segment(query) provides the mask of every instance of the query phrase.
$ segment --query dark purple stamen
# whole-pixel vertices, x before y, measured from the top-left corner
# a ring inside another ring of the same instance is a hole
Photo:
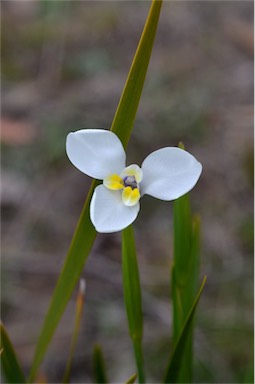
[[[137,188],[137,184],[136,180],[134,176],[125,176],[127,177],[123,177],[125,178],[123,179],[125,187],[131,186],[130,187],[133,189]]]

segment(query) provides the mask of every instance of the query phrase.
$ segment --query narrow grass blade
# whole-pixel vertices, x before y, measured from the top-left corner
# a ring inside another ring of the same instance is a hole
[[[172,277],[171,281],[172,287],[173,311],[173,344],[175,345],[182,329],[185,320],[194,300],[195,291],[194,290],[194,272],[191,267],[193,264],[191,257],[192,231],[192,227],[190,205],[189,195],[187,194],[174,201],[174,261],[172,269]],[[191,334],[184,351],[184,355],[179,373],[179,378],[180,382],[192,382],[192,367],[193,363],[192,348],[192,336]]]
[[[174,201],[174,259],[172,269],[172,277],[171,281],[172,287],[173,309],[173,344],[175,345],[179,337],[185,321],[194,301],[198,285],[200,258],[200,221],[198,217],[192,218],[191,213],[189,193]],[[189,338],[186,343],[185,349],[183,352],[182,364],[178,373],[178,382],[192,382],[193,354],[193,336],[191,331]],[[181,142],[178,147],[185,148]]]
[[[124,147],[127,145],[133,126],[137,109],[141,95],[150,58],[154,40],[156,33],[162,2],[161,0],[153,0],[147,20],[139,43],[132,64],[119,104],[112,124],[111,130],[115,132],[122,142]]]
[[[190,269],[192,272],[192,278],[191,287],[193,290],[191,288],[190,294],[190,304],[194,298],[196,292],[198,288],[199,277],[200,265],[200,256],[201,238],[200,240],[201,234],[201,221],[200,216],[196,214],[197,215],[193,215],[192,220],[192,234],[191,253],[190,251],[191,257]]]
[[[103,357],[102,349],[101,349],[100,345],[96,344],[93,351],[93,366],[95,381],[95,383],[102,384],[104,384],[108,382],[106,374],[105,365]]]
[[[2,372],[5,378],[7,383],[26,383],[26,379],[21,368],[19,363],[13,346],[2,323],[0,326],[1,334],[1,345],[0,349],[1,351],[1,362]]]
[[[131,384],[135,383],[137,376],[137,374],[132,375],[128,380],[127,380],[125,384]]]
[[[74,328],[71,342],[71,346],[69,355],[67,363],[63,377],[63,383],[69,383],[70,379],[70,377],[71,367],[74,355],[75,348],[77,344],[80,327],[81,320],[84,306],[85,296],[85,289],[86,287],[84,278],[80,280],[80,285],[76,301],[75,318]]]
[[[193,320],[197,306],[203,290],[207,277],[205,276],[192,307],[188,315],[183,328],[178,339],[171,358],[165,376],[164,383],[175,383],[179,382],[178,377],[182,362],[183,356],[184,351],[190,335],[192,332],[193,324]]]
[[[97,180],[93,182],[89,192],[68,252],[67,256],[52,297],[49,309],[46,315],[36,348],[29,379],[32,380],[35,376],[36,372],[42,361],[58,324],[74,289],[93,245],[96,236],[96,232],[89,218],[89,205],[94,189],[98,184]],[[121,99],[112,124],[111,130],[118,135],[123,144],[124,148],[126,148],[132,129],[148,65],[156,31],[158,22],[161,5],[161,1],[153,0],[149,15],[135,55]]]
[[[142,343],[143,327],[143,322],[142,305],[140,281],[139,274],[133,230],[131,225],[122,231],[122,263],[123,283],[124,297],[128,321],[129,327],[129,331],[133,344],[136,361],[139,382],[143,383],[145,379],[143,363]]]
[[[190,308],[187,302],[187,295],[189,288],[190,268],[186,268],[190,262],[190,258],[192,235],[192,229],[189,194],[187,194],[174,201],[174,257],[172,271],[172,286],[173,304],[174,308],[173,313],[173,336],[174,342],[176,341],[182,328],[187,313]]]
[[[54,292],[51,301],[50,306],[45,318],[43,326],[36,348],[35,356],[33,361],[29,380],[32,381],[41,362],[47,349],[49,343],[59,322],[67,304],[76,285],[82,271],[85,262],[90,252],[96,236],[96,232],[89,218],[89,205],[94,189],[98,184],[98,182],[94,181],[87,196],[87,198],[71,243],[68,254],[60,275]]]
[[[184,250],[184,244],[188,237],[190,242],[186,244],[186,265],[182,265],[182,258],[178,259],[176,256],[180,256],[177,249],[172,270],[172,287],[173,309],[173,342],[175,346],[186,318],[193,304],[198,284],[200,257],[200,220],[197,216],[190,220],[189,196],[185,195],[183,200],[178,202],[178,218],[177,220],[178,224],[183,223],[183,231],[175,233],[176,242],[183,240],[182,246]],[[179,371],[179,382],[192,382],[193,352],[193,336],[191,332],[184,351],[184,356],[182,360],[182,364]],[[185,220],[189,220],[189,224],[185,223]]]

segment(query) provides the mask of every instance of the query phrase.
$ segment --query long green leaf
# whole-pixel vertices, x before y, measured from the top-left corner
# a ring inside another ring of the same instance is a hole
[[[193,320],[197,306],[203,290],[207,277],[205,276],[192,307],[188,315],[182,330],[178,339],[171,358],[165,376],[164,383],[175,383],[179,382],[178,377],[183,358],[183,354],[191,333],[192,333],[193,324]]]
[[[140,41],[138,45],[128,77],[112,124],[111,130],[115,132],[122,142],[124,147],[126,147],[134,124],[135,117],[144,83],[147,70],[149,63],[154,40],[157,28],[162,2],[162,0],[153,0],[151,7]]]
[[[190,308],[186,303],[187,301],[187,295],[189,295],[190,270],[187,265],[191,262],[190,258],[192,235],[192,229],[189,194],[187,194],[174,201],[174,257],[172,271],[172,289],[174,310],[173,311],[173,336],[174,342],[177,340],[184,321]]]
[[[70,247],[60,275],[50,303],[49,309],[46,315],[36,348],[30,374],[30,382],[35,376],[36,372],[42,361],[59,322],[78,280],[93,245],[96,236],[96,232],[90,221],[89,214],[89,205],[94,189],[98,185],[98,181],[93,181],[82,212]],[[132,129],[145,77],[156,32],[161,5],[161,1],[153,0],[145,27],[136,52],[122,96],[112,124],[111,130],[117,134],[126,149]]]
[[[29,380],[32,381],[41,362],[47,349],[49,343],[59,322],[79,278],[86,260],[90,252],[96,236],[96,232],[89,218],[89,203],[94,189],[98,183],[97,181],[93,181],[92,185],[89,192],[71,243],[67,257],[63,267],[54,292],[51,301],[49,309],[46,315],[41,333],[38,341],[34,360],[32,366]]]
[[[172,286],[173,310],[173,340],[174,346],[177,341],[185,321],[194,301],[198,285],[200,257],[200,221],[198,217],[192,218],[191,213],[189,193],[174,201],[174,260],[172,268],[172,278],[171,282]],[[184,351],[184,354],[178,375],[179,382],[192,382],[193,360],[193,337],[191,332]],[[185,148],[181,142],[178,147]]]
[[[191,267],[193,263],[191,259],[192,228],[189,195],[187,194],[174,201],[174,262],[172,268],[172,277],[171,281],[172,287],[173,311],[173,343],[176,343],[181,331],[188,313],[194,300],[193,292],[194,278],[193,271]],[[183,357],[179,373],[179,382],[192,382],[192,367],[193,363],[192,348],[192,334],[191,334],[184,350],[184,359]]]
[[[143,363],[142,343],[143,325],[142,302],[141,295],[141,291],[139,274],[133,230],[131,225],[122,231],[122,263],[123,283],[124,297],[128,321],[129,327],[129,331],[133,344],[136,361],[139,382],[143,383],[145,379]]]
[[[105,365],[103,357],[102,349],[101,348],[98,344],[94,346],[93,355],[93,368],[94,372],[95,382],[101,384],[105,384],[108,382],[106,374]]]
[[[200,245],[201,239],[200,240],[201,234],[201,221],[200,216],[196,214],[197,215],[193,215],[192,220],[192,238],[191,249],[190,253],[191,257],[190,269],[192,272],[192,284],[190,294],[190,302],[192,301],[195,295],[196,291],[198,287],[199,276],[200,266],[200,251],[201,243]]]
[[[19,363],[13,346],[3,325],[3,324],[0,325],[1,335],[1,365],[4,377],[5,377],[7,383],[26,383],[26,379],[21,368]]]

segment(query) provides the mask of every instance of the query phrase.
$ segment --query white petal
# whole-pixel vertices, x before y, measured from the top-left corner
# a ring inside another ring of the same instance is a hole
[[[127,206],[123,204],[122,199],[122,191],[118,190],[114,191],[108,189],[103,185],[99,185],[95,190],[91,200],[90,211],[90,217],[93,224],[98,232],[105,233],[110,233],[119,231],[125,228],[133,222],[136,218],[138,214],[140,207],[139,202],[134,206]]]
[[[126,155],[121,142],[117,136],[112,132],[100,129],[85,129],[69,133],[66,142],[66,151],[69,158],[72,163],[76,167],[82,172],[97,179],[103,179],[110,174],[119,174],[125,166]]]
[[[143,179],[140,185],[141,194],[147,194],[162,200],[173,200],[178,198],[191,190],[197,182],[200,176],[202,169],[202,165],[190,154],[186,151],[176,147],[166,147],[151,153],[144,161],[142,165]]]

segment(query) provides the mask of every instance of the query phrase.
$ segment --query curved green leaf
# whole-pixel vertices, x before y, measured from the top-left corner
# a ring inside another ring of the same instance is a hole
[[[98,181],[93,181],[82,212],[70,247],[49,306],[38,341],[30,373],[30,381],[34,378],[37,370],[43,359],[55,331],[78,280],[93,245],[96,236],[96,232],[89,218],[89,205],[95,187],[98,185]],[[144,82],[145,77],[155,37],[161,6],[161,1],[155,0],[152,3],[145,27],[138,46],[118,107],[112,125],[111,130],[117,134],[122,142],[125,149],[126,147],[132,130],[135,117]]]
[[[165,375],[164,383],[176,383],[178,378],[183,357],[183,353],[184,351],[190,335],[192,331],[193,324],[193,320],[197,306],[205,284],[207,277],[205,276],[202,283],[195,300],[188,316],[186,320],[183,328],[178,339],[172,355]]]

